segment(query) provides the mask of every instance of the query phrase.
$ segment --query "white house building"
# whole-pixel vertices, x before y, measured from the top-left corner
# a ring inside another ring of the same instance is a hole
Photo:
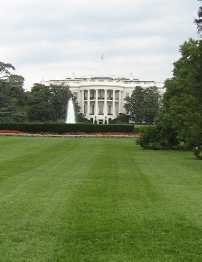
[[[68,85],[72,93],[76,98],[81,112],[85,117],[93,122],[96,122],[100,124],[107,123],[111,120],[115,119],[120,113],[126,113],[124,108],[125,98],[131,95],[133,91],[136,86],[140,86],[143,88],[154,86],[158,87],[160,93],[163,93],[163,84],[159,82],[151,81],[141,81],[137,79],[122,78],[114,77],[69,77],[62,80],[51,80],[42,83],[48,85],[52,84],[57,85]]]

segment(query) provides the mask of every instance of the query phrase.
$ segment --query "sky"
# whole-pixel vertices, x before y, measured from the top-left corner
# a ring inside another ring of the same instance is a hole
[[[179,46],[190,37],[197,38],[196,28],[193,22],[198,10],[198,4],[196,0],[83,0],[20,0],[8,1],[0,0],[0,61],[12,63],[16,68],[16,73],[23,75],[25,79],[25,88],[29,90],[33,83],[43,80],[62,79],[68,76],[119,76],[134,77],[143,80],[163,81],[172,75],[173,63],[179,56]]]

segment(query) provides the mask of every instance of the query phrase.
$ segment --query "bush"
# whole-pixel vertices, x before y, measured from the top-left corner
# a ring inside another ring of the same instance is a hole
[[[198,146],[195,146],[193,151],[195,156],[199,159],[202,160],[202,145]]]
[[[53,123],[23,123],[17,124],[19,123],[5,124],[1,123],[0,126],[0,130],[14,130],[23,132],[34,133],[49,133],[62,134],[70,132],[131,132],[135,131],[132,129],[134,129],[133,125],[114,125],[96,125],[80,123],[76,124]]]
[[[153,126],[149,126],[146,131],[143,135],[143,136],[139,138],[138,143],[139,144],[144,148],[147,149],[161,149],[162,147],[159,141],[160,141],[159,137],[159,133],[158,132],[157,127]]]
[[[180,149],[178,140],[176,139],[176,135],[175,130],[171,129],[173,128],[166,129],[166,130],[158,126],[149,126],[145,131],[142,137],[140,138],[139,143],[143,148],[152,149]]]

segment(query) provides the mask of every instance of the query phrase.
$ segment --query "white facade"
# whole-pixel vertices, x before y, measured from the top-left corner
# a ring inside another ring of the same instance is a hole
[[[159,92],[162,93],[163,91],[162,87],[164,86],[160,83],[153,81],[140,81],[137,79],[120,78],[104,77],[74,77],[72,78],[67,78],[63,80],[52,80],[45,82],[45,84],[64,85],[69,86],[72,93],[76,98],[80,108],[80,112],[84,115],[84,117],[90,120],[94,123],[96,122],[100,124],[107,123],[111,120],[116,118],[120,113],[126,113],[124,108],[125,98],[131,95],[135,87],[138,86],[145,88],[153,86],[157,86],[159,88]]]

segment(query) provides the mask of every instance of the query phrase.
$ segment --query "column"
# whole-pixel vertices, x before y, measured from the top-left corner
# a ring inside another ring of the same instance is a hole
[[[122,93],[120,89],[119,91],[119,113],[123,113],[122,110]]]
[[[87,104],[88,102],[87,107],[87,114],[89,117],[90,113],[90,91],[88,88],[88,97]]]
[[[98,91],[96,88],[95,93],[96,91],[95,100],[95,115],[97,119],[98,111]]]
[[[107,107],[107,89],[104,89],[104,125],[106,120],[106,123],[108,123],[108,119],[107,114],[108,116]]]
[[[104,117],[106,117],[108,112],[107,111],[107,89],[105,89],[104,92]]]
[[[84,90],[81,90],[80,93],[81,109],[81,113],[85,114],[84,113]]]
[[[113,102],[112,109],[113,117],[115,117],[115,90],[113,90],[113,97],[112,104]]]

